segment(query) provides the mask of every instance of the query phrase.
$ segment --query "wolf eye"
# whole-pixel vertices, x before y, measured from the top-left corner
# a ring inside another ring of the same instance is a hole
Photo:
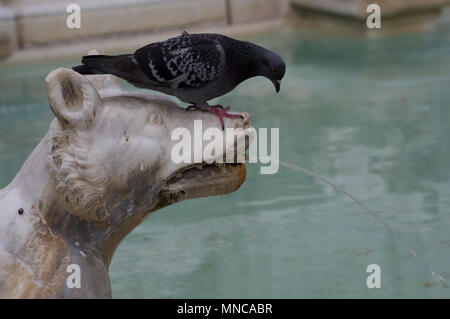
[[[163,123],[163,121],[161,115],[155,112],[152,112],[148,117],[148,122],[153,125],[162,125]]]

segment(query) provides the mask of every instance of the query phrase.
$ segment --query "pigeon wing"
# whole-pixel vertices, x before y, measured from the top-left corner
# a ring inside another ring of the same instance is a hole
[[[135,60],[146,74],[150,81],[159,86],[164,87],[169,87],[173,89],[180,89],[201,88],[213,82],[217,79],[224,67],[225,61],[225,56],[224,51],[221,45],[217,40],[198,36],[183,34],[182,36],[176,37],[163,42],[155,43],[146,46],[136,51],[133,56]]]

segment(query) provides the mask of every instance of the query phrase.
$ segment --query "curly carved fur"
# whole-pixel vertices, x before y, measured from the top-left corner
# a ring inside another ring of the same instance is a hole
[[[49,130],[48,161],[50,171],[55,180],[56,188],[62,203],[68,211],[80,217],[94,222],[103,224],[108,222],[109,215],[106,208],[106,202],[102,199],[105,194],[105,188],[106,174],[101,166],[90,161],[89,150],[92,136],[83,130],[71,130],[63,127],[64,124],[57,120],[52,123]],[[94,121],[95,115],[95,104],[97,100],[95,96],[92,96],[93,91],[86,87],[89,83],[82,83],[82,90],[68,90],[65,92],[73,92],[83,94],[84,106],[82,112],[84,112],[85,125],[88,126]]]

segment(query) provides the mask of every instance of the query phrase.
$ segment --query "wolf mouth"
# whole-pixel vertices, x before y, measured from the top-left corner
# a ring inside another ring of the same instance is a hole
[[[161,189],[159,193],[159,201],[158,206],[161,207],[183,200],[202,197],[227,194],[236,191],[244,182],[246,178],[246,165],[243,163],[204,163],[189,166],[173,175],[172,177],[166,180],[165,184]]]
[[[210,163],[205,162],[192,164],[180,169],[170,176],[164,181],[159,194],[159,204],[163,206],[187,199],[227,194],[237,190],[244,182],[246,178],[246,165],[237,160],[245,158],[245,152],[249,147],[250,141],[246,139],[244,149],[238,152],[236,140],[234,144],[233,157],[233,162],[225,161],[225,153],[221,159]]]

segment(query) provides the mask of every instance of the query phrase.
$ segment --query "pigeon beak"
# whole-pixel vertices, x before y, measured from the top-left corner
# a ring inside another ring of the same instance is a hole
[[[273,81],[276,91],[277,94],[280,90],[280,88],[281,80],[273,80]]]

